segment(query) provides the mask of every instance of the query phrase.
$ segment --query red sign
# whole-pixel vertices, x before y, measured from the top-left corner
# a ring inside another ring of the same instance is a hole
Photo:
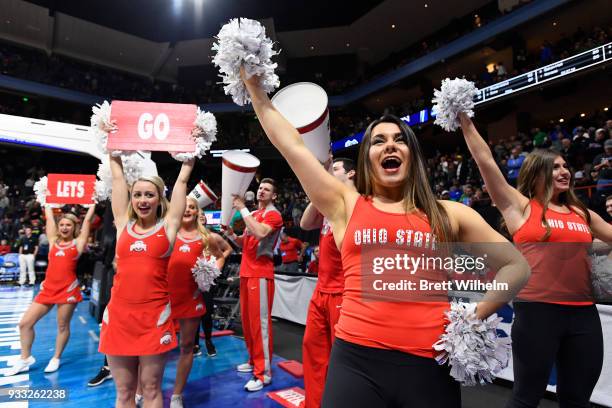
[[[305,392],[302,388],[298,387],[293,387],[291,388],[285,389],[267,393],[267,396],[278,403],[282,406],[288,408],[296,408],[300,406],[305,400]]]
[[[191,135],[197,113],[197,105],[178,104],[113,101],[111,105],[111,120],[115,120],[118,130],[109,134],[107,146],[108,150],[133,150],[179,152],[193,152],[196,144]]]
[[[47,186],[48,193],[46,197],[46,202],[50,204],[91,204],[94,202],[93,198],[95,187],[96,176],[92,175],[68,174],[48,174]]]

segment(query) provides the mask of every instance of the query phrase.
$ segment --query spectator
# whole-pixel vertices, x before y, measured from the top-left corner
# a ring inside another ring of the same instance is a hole
[[[516,186],[516,184],[518,177],[519,171],[526,157],[521,154],[522,150],[519,144],[513,148],[510,157],[508,158],[506,166],[507,170],[507,177],[509,182],[512,186]]]
[[[20,272],[19,283],[22,287],[26,282],[26,273],[28,274],[30,287],[34,285],[36,280],[34,268],[34,261],[38,252],[38,239],[32,235],[32,230],[29,226],[25,228],[25,235],[21,241],[19,247],[19,256]]]
[[[303,260],[304,252],[308,246],[308,244],[303,242],[298,239],[288,236],[287,233],[283,230],[280,236],[280,243],[279,247],[282,259],[282,264],[277,270],[281,272],[298,273],[300,264]]]
[[[593,162],[593,170],[598,172],[597,188],[597,192],[602,195],[606,195],[612,193],[612,139],[607,139],[604,144],[604,153],[597,155]]]
[[[470,184],[466,184],[463,188],[463,193],[460,198],[459,201],[460,202],[467,206],[471,206],[472,204],[472,199],[474,192],[472,187]]]
[[[0,242],[0,256],[5,255],[11,252],[11,248],[6,239],[1,239]]]
[[[612,195],[609,195],[606,199],[606,213],[608,214],[609,218],[609,223],[611,223],[612,225]]]
[[[308,265],[307,269],[307,273],[315,275],[318,275],[319,259],[319,246],[315,246],[312,253],[312,258]]]

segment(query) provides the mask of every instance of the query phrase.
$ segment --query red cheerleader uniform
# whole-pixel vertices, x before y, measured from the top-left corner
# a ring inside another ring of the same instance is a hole
[[[421,298],[409,290],[399,292],[400,297],[393,297],[392,290],[380,291],[394,301],[382,301],[370,298],[377,289],[365,278],[373,278],[370,262],[366,261],[374,256],[395,255],[397,250],[385,252],[385,247],[392,246],[404,248],[404,252],[414,256],[431,248],[435,239],[428,221],[422,215],[389,213],[378,209],[373,205],[371,198],[359,197],[345,233],[341,251],[345,282],[341,310],[335,333],[336,337],[348,342],[367,347],[390,350],[395,350],[414,355],[434,359],[437,353],[433,347],[443,333],[446,322],[444,313],[451,308],[448,301],[414,301]],[[428,281],[439,277],[431,274],[424,274]],[[411,271],[405,271],[406,278],[411,277]],[[380,274],[382,280],[390,272]],[[431,298],[440,300],[441,296],[435,296]],[[420,276],[418,270],[414,276]]]
[[[318,280],[309,305],[305,332],[304,333],[302,351],[306,398],[305,407],[310,408],[320,407],[325,384],[332,345],[335,339],[335,327],[338,321],[342,304],[342,294],[344,287],[344,278],[341,254],[336,245],[330,223],[325,219],[321,231],[319,245],[320,251]]]
[[[177,234],[177,237],[174,248],[168,264],[168,282],[173,319],[183,319],[203,316],[206,312],[203,296],[198,287],[194,279],[191,271],[199,256],[201,256],[204,246],[200,236],[189,240],[184,238]]]
[[[176,347],[177,343],[174,326],[171,318],[171,309],[168,288],[167,269],[172,247],[168,239],[163,220],[160,220],[154,229],[144,234],[139,234],[134,231],[134,222],[130,221],[121,233],[116,246],[117,269],[111,294],[111,299],[104,313],[100,339],[99,351],[104,354],[129,356],[152,355],[164,353]]]
[[[76,275],[76,268],[78,259],[80,255],[76,246],[76,240],[72,240],[68,245],[60,245],[57,241],[52,247],[48,256],[49,261],[45,279],[40,286],[40,291],[34,300],[37,304],[62,304],[77,303],[82,301],[82,297],[79,282]]]

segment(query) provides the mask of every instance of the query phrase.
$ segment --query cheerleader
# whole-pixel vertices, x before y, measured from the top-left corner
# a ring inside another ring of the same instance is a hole
[[[200,211],[199,220],[208,233],[210,242],[216,244],[210,246],[211,252],[217,259],[217,265],[221,271],[226,261],[233,251],[232,247],[218,234],[207,229],[207,220],[204,211]],[[206,311],[201,320],[201,324],[205,337],[205,344],[208,356],[213,357],[218,354],[212,340],[213,317],[214,309],[213,295],[210,290],[202,294],[204,298]],[[199,329],[195,334],[194,345],[194,356],[198,356],[202,354],[199,343],[200,337]]]
[[[138,381],[142,387],[145,405],[153,407],[163,407],[161,384],[167,352],[178,346],[171,314],[167,274],[168,264],[174,243],[185,209],[186,186],[194,164],[194,160],[184,161],[174,186],[170,203],[164,196],[165,187],[162,179],[156,176],[141,177],[129,187],[125,181],[120,157],[109,157],[112,177],[112,207],[117,233],[116,255],[117,267],[110,301],[103,315],[99,351],[107,355],[116,388],[116,407],[133,407]]]
[[[171,398],[171,408],[182,408],[182,393],[192,367],[194,352],[194,338],[198,331],[200,320],[207,310],[203,296],[195,282],[191,271],[198,258],[202,256],[209,257],[220,252],[215,241],[211,238],[210,234],[198,219],[199,208],[196,199],[187,196],[187,204],[182,219],[181,226],[178,232],[173,251],[168,264],[168,282],[172,312],[172,319],[179,322],[180,328],[180,352],[173,394]],[[217,266],[222,268],[223,256],[217,259]]]
[[[514,303],[514,322],[512,328],[512,341],[514,380],[513,395],[507,407],[537,407],[545,390],[554,363],[557,370],[557,395],[561,406],[590,407],[589,399],[600,375],[603,359],[603,339],[599,315],[591,297],[590,266],[586,249],[595,237],[607,242],[612,242],[612,225],[608,224],[596,213],[588,209],[576,196],[573,190],[573,177],[568,164],[561,154],[549,150],[537,149],[528,155],[519,171],[517,188],[513,188],[506,180],[495,162],[489,147],[467,115],[461,114],[461,126],[468,147],[478,166],[493,201],[503,216],[507,229],[531,266],[532,272],[531,278]]]
[[[76,275],[76,269],[78,258],[85,249],[90,230],[90,226],[94,215],[95,205],[91,205],[87,212],[79,233],[79,222],[77,217],[70,213],[61,214],[57,224],[51,206],[45,206],[46,226],[46,233],[48,237],[50,249],[48,257],[48,264],[45,279],[40,286],[40,291],[20,321],[19,325],[21,348],[21,359],[4,375],[12,375],[29,370],[29,367],[35,363],[35,359],[31,354],[32,345],[35,337],[34,326],[43,317],[57,304],[57,331],[55,353],[44,370],[45,374],[59,370],[61,355],[70,338],[70,322],[76,305],[82,301],[79,282]]]
[[[517,251],[473,210],[459,203],[436,200],[428,181],[425,161],[416,137],[410,128],[398,118],[388,114],[367,126],[358,156],[357,191],[352,190],[325,170],[304,144],[298,132],[275,108],[259,85],[257,76],[244,80],[255,111],[268,137],[286,159],[315,207],[328,219],[333,229],[335,242],[341,252],[345,281],[340,318],[335,328],[336,339],[332,349],[322,407],[346,407],[412,406],[419,407],[460,407],[460,386],[449,374],[449,367],[436,364],[433,345],[444,332],[445,319],[444,312],[449,309],[449,301],[402,301],[364,300],[365,288],[362,284],[366,269],[362,267],[362,255],[381,253],[387,245],[404,234],[403,244],[408,248],[407,231],[422,244],[425,237],[437,241],[449,241],[502,243],[492,247],[487,259],[498,265],[497,281],[508,283],[508,292],[489,291],[476,310],[477,318],[485,318],[495,311],[504,301],[518,291],[530,274],[527,264]],[[412,249],[419,250],[416,239],[411,241]]]

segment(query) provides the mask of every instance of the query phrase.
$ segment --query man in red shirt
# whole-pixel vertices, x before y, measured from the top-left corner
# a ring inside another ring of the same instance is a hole
[[[335,242],[331,226],[311,203],[305,210],[300,223],[301,228],[305,230],[321,229],[319,247],[318,280],[310,302],[303,342],[303,358],[304,380],[306,395],[305,407],[320,407],[324,388],[331,349],[335,336],[334,328],[338,320],[342,303],[342,294],[344,287],[344,277],[340,253]],[[338,158],[328,162],[326,168],[338,179],[354,190],[355,165],[352,160],[344,158]]]
[[[313,250],[313,258],[309,264],[308,265],[307,269],[307,273],[315,275],[318,275],[319,263],[319,246],[315,246]]]
[[[0,242],[0,255],[4,255],[11,252],[11,248],[6,239],[2,239]]]
[[[302,261],[304,252],[308,245],[300,240],[289,236],[285,231],[281,231],[280,238],[281,242],[279,246],[282,258],[282,264],[278,269],[279,271],[284,272],[295,273],[299,272],[299,265]]]
[[[258,209],[252,213],[247,209],[243,197],[234,196],[233,207],[240,212],[246,226],[245,232],[241,236],[237,236],[229,229],[229,235],[236,243],[242,247],[242,256],[240,272],[240,301],[243,332],[249,355],[249,361],[236,367],[239,372],[253,372],[253,378],[245,384],[246,391],[258,391],[271,382],[271,365],[273,350],[273,343],[271,317],[272,304],[274,295],[274,273],[273,254],[283,222],[281,213],[274,207],[273,203],[277,196],[276,186],[274,180],[269,178],[263,178],[260,183],[257,193]]]

